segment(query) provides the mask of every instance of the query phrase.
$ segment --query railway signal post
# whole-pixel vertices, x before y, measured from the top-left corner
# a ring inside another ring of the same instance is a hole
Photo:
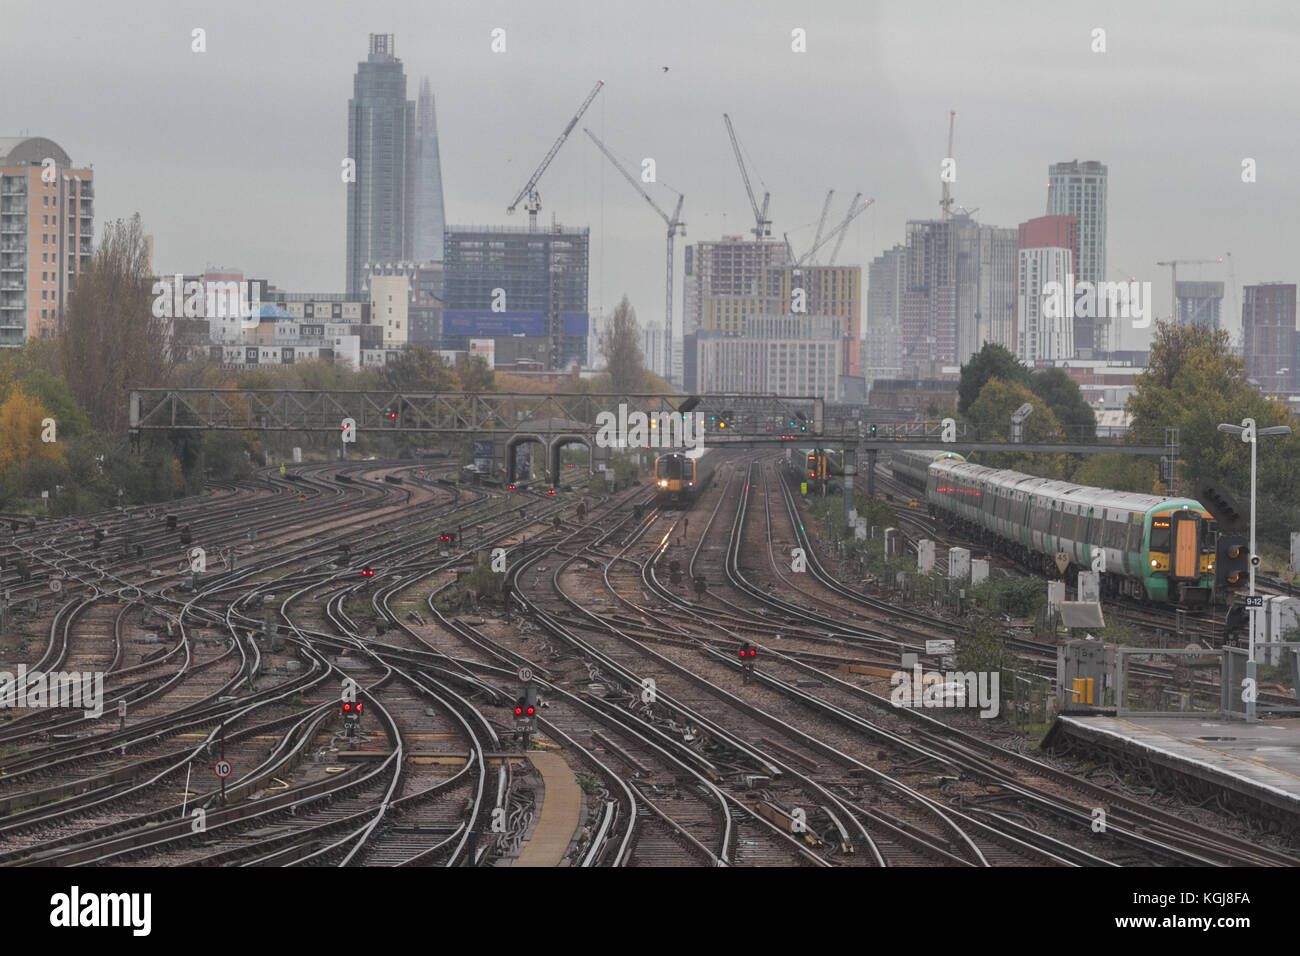
[[[1258,429],[1254,418],[1245,418],[1240,426],[1228,424],[1218,424],[1218,431],[1237,435],[1251,447],[1251,474],[1249,594],[1250,598],[1247,602],[1250,622],[1247,638],[1248,656],[1245,686],[1250,689],[1250,694],[1243,694],[1247,722],[1253,723],[1256,719],[1256,674],[1254,612],[1258,606],[1255,601],[1255,586],[1256,570],[1260,563],[1256,547],[1256,484],[1258,435],[1288,435],[1292,432],[1290,426],[1278,426]]]
[[[537,687],[532,682],[533,673],[530,667],[519,667],[517,674],[523,685],[514,704],[514,714],[516,721],[516,735],[521,741],[523,752],[528,750],[531,736],[535,729],[535,716],[540,703]]]

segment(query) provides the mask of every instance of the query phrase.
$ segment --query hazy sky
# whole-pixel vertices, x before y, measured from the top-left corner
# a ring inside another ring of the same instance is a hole
[[[592,227],[590,309],[611,308],[626,291],[644,323],[663,317],[664,225],[580,131],[588,125],[636,172],[643,157],[655,158],[660,181],[685,192],[686,240],[679,239],[674,311],[681,310],[681,248],[687,242],[743,233],[753,221],[721,117],[729,111],[753,166],[754,187],[770,189],[774,236],[787,231],[798,253],[809,245],[827,188],[836,189],[831,218],[841,218],[855,190],[877,201],[851,228],[838,262],[863,264],[903,238],[906,219],[937,216],[949,109],[957,110],[953,197],[985,223],[1009,227],[1045,212],[1047,166],[1055,161],[1096,158],[1109,166],[1108,276],[1152,281],[1158,316],[1169,312],[1169,273],[1156,260],[1234,255],[1237,284],[1300,278],[1294,249],[1300,209],[1299,5],[1289,2],[945,2],[635,0],[494,2],[369,2],[0,0],[0,135],[46,135],[96,171],[96,225],[140,211],[163,273],[229,265],[294,291],[344,290],[346,105],[371,32],[393,34],[414,100],[422,74],[430,77],[436,98],[448,223],[526,225],[526,213],[507,218],[505,209],[598,78],[607,84],[541,182],[542,220]],[[1180,268],[1180,279],[1228,280],[1225,266]],[[191,53],[191,30],[207,30],[207,53]],[[491,30],[506,29],[507,53],[491,53]],[[792,29],[807,30],[807,53],[791,52]],[[654,184],[651,195],[670,211],[676,195]],[[1242,183],[1241,162],[1257,161],[1257,183]],[[1125,329],[1122,347],[1144,346],[1145,334]],[[1106,53],[1092,53],[1092,30],[1105,29]]]

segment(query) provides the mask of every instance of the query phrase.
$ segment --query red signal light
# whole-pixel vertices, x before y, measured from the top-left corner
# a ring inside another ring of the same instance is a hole
[[[512,484],[508,485],[508,490],[516,490],[516,486],[515,484]]]
[[[351,711],[351,704],[344,701],[342,710],[346,713]]]
[[[363,710],[363,705],[359,700],[355,707],[355,711],[357,714],[361,714]]]
[[[756,656],[756,650],[751,648],[749,651],[749,656],[752,657]]]
[[[556,493],[554,488],[548,489],[548,493],[549,495],[553,495]]]
[[[534,707],[530,705],[526,708],[526,712],[528,716],[534,715],[535,711]]]
[[[514,708],[514,712],[516,716],[522,716],[524,710],[518,705]]]

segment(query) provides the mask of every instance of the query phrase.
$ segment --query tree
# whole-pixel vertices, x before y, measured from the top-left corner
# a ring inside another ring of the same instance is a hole
[[[606,362],[613,392],[634,392],[641,387],[644,376],[644,360],[641,349],[639,328],[635,313],[625,294],[608,322],[600,337],[600,351]]]
[[[48,416],[41,403],[20,389],[15,389],[0,407],[0,471],[6,471],[19,465],[26,466],[36,462],[63,463],[63,457],[57,441],[47,442],[42,440],[43,422]]]
[[[987,342],[961,369],[957,408],[958,412],[964,414],[977,399],[985,385],[991,380],[995,379],[1030,387],[1030,371],[1002,346]]]
[[[1265,397],[1248,382],[1242,360],[1230,352],[1227,331],[1195,326],[1179,327],[1163,321],[1156,326],[1147,370],[1135,381],[1136,389],[1127,404],[1136,431],[1149,442],[1163,441],[1165,428],[1177,428],[1180,452],[1180,489],[1184,494],[1203,478],[1218,481],[1244,504],[1249,500],[1250,448],[1237,437],[1217,432],[1218,423],[1238,424],[1246,417],[1254,418],[1259,428],[1294,423],[1285,404]],[[1264,438],[1258,443],[1258,511],[1270,519],[1259,524],[1259,536],[1283,543],[1290,528],[1300,527],[1300,506],[1296,502],[1300,481],[1293,463],[1300,457],[1300,435]]]
[[[494,371],[487,363],[484,357],[480,355],[472,355],[464,358],[457,366],[456,373],[459,378],[462,391],[469,393],[491,392],[495,390]]]
[[[1047,404],[1063,427],[1069,440],[1077,442],[1091,442],[1096,440],[1096,417],[1094,411],[1083,398],[1080,388],[1062,368],[1048,368],[1034,371],[1030,377],[1030,387],[1034,395]]]
[[[396,392],[453,392],[461,390],[461,384],[455,370],[448,366],[443,357],[424,346],[411,346],[399,352],[395,360],[387,363],[380,372],[383,387]]]
[[[993,378],[982,388],[977,399],[969,408],[966,416],[969,422],[981,425],[981,437],[1006,440],[1010,437],[1012,413],[1025,403],[1035,404],[1035,396],[1024,385]],[[981,462],[992,467],[1009,468],[1048,477],[1063,477],[1066,456],[1041,453],[981,453]],[[1061,440],[1061,426],[1052,409],[1038,402],[1021,430],[1024,442],[1052,442]]]
[[[88,418],[62,378],[43,369],[37,369],[28,375],[20,384],[20,388],[30,396],[38,401],[48,415],[56,420],[57,434],[58,439],[77,437],[90,433],[90,424]]]
[[[128,388],[167,385],[168,364],[164,353],[168,320],[154,316],[149,257],[139,214],[128,221],[117,220],[107,224],[98,248],[70,294],[59,338],[59,352],[62,374],[97,429],[117,433],[125,431],[128,421]]]

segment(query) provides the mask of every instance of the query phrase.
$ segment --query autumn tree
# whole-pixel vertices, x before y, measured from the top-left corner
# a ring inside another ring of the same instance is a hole
[[[457,364],[456,374],[459,379],[461,388],[464,392],[471,393],[491,392],[495,390],[494,370],[481,355],[471,355],[466,357]]]
[[[635,312],[625,294],[602,330],[600,338],[600,351],[605,360],[612,390],[617,393],[636,392],[643,385],[645,366],[641,346],[641,336]]]
[[[128,221],[118,220],[108,223],[99,245],[68,298],[58,342],[61,371],[95,427],[113,433],[125,432],[128,422],[128,389],[132,387],[155,387],[167,384],[168,363],[164,357],[168,320],[154,316],[149,259],[142,226],[138,214]]]
[[[46,428],[47,412],[40,402],[21,389],[14,389],[0,407],[0,471],[7,471],[17,466],[26,466],[38,462],[62,463],[63,457],[57,439],[57,430],[53,432],[54,441],[43,441]]]

